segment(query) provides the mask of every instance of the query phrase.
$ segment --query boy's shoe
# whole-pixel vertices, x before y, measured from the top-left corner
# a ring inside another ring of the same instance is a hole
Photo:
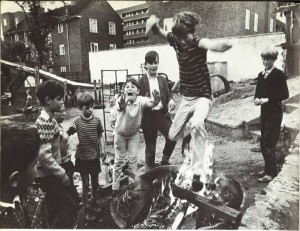
[[[167,161],[163,161],[165,160],[161,161],[161,164],[159,165],[164,166],[169,165],[171,164]]]
[[[89,213],[86,213],[85,216],[85,220],[90,221],[92,221],[96,219],[97,218],[93,215]]]
[[[203,183],[200,181],[200,177],[199,175],[195,175],[193,176],[192,185],[192,191],[197,192],[201,191],[203,187]]]
[[[100,206],[96,200],[94,199],[92,199],[90,205],[90,209],[93,211],[97,213],[101,212],[101,210]]]
[[[273,177],[269,175],[265,175],[264,177],[258,179],[258,182],[261,183],[267,183],[273,180]]]

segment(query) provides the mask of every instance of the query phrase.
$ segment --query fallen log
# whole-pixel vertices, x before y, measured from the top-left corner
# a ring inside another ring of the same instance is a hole
[[[189,206],[189,203],[186,202],[181,209],[177,215],[172,225],[172,230],[176,230],[179,229],[186,214],[187,210]]]
[[[207,213],[215,214],[224,220],[233,224],[238,227],[241,221],[242,215],[242,213],[241,212],[237,210],[222,204],[218,204],[206,198],[187,190],[179,187],[173,183],[171,186],[173,195],[181,199],[184,199],[193,204],[199,207],[199,208]]]

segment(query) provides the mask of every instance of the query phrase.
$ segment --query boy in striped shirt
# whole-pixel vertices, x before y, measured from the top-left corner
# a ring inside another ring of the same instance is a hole
[[[93,220],[97,218],[91,212],[100,212],[101,210],[98,205],[96,200],[97,198],[98,176],[101,171],[100,166],[100,157],[104,160],[106,156],[105,151],[104,140],[102,135],[103,129],[100,119],[93,115],[94,104],[94,100],[92,96],[87,92],[83,92],[78,100],[78,104],[79,108],[82,112],[81,116],[74,119],[73,123],[67,132],[70,136],[71,135],[77,132],[79,141],[79,143],[77,146],[75,156],[75,169],[80,173],[82,180],[82,198],[84,210],[84,215],[86,220]],[[88,203],[89,180],[89,176],[91,176],[91,183],[92,187],[91,196],[91,204]]]
[[[203,184],[200,180],[200,175],[203,168],[203,160],[206,137],[205,125],[204,122],[210,110],[212,94],[211,91],[210,77],[207,65],[207,51],[223,52],[233,47],[227,42],[221,42],[213,41],[207,38],[201,38],[195,35],[195,29],[200,21],[200,16],[196,13],[185,11],[174,16],[173,21],[172,32],[167,32],[159,26],[159,19],[154,15],[149,18],[147,22],[147,27],[146,31],[151,30],[154,34],[158,34],[167,39],[171,46],[175,49],[179,65],[180,79],[180,92],[182,96],[182,100],[176,114],[172,125],[169,131],[169,139],[175,141],[182,137],[186,130],[191,134],[192,160],[192,169],[193,173],[192,190],[199,191],[203,188]],[[190,126],[190,130],[185,128],[188,122]]]

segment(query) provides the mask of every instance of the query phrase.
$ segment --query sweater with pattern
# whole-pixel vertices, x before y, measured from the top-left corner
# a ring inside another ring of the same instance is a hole
[[[60,131],[59,126],[54,117],[44,110],[42,110],[40,115],[35,122],[35,126],[37,129],[41,140],[41,144],[39,152],[39,156],[37,166],[37,177],[53,176],[61,178],[65,175],[65,170],[60,166],[61,162],[60,145]]]

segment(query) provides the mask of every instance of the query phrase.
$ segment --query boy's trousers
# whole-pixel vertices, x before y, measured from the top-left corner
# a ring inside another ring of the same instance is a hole
[[[269,102],[261,105],[261,142],[260,140],[262,154],[265,162],[265,174],[275,177],[277,175],[276,160],[276,155],[275,153],[276,145],[280,135],[280,131],[283,114],[282,105],[281,103]]]
[[[140,136],[139,132],[136,133],[130,136],[125,136],[117,134],[117,132],[114,132],[114,140],[115,156],[115,160],[113,174],[113,182],[112,189],[115,190],[119,190],[120,186],[120,180],[122,173],[122,168],[125,164],[125,161],[128,160],[128,171],[132,173],[136,174],[137,168],[137,155],[138,149],[140,142]]]
[[[190,123],[190,132],[192,137],[190,142],[192,149],[192,157],[191,161],[193,174],[196,175],[201,175],[203,169],[203,165],[205,145],[206,138],[205,121],[207,117],[211,107],[211,100],[207,98],[203,97],[184,97],[183,95],[180,105],[176,114],[172,125],[169,131],[169,140],[177,140],[183,136],[183,133],[188,122]]]

